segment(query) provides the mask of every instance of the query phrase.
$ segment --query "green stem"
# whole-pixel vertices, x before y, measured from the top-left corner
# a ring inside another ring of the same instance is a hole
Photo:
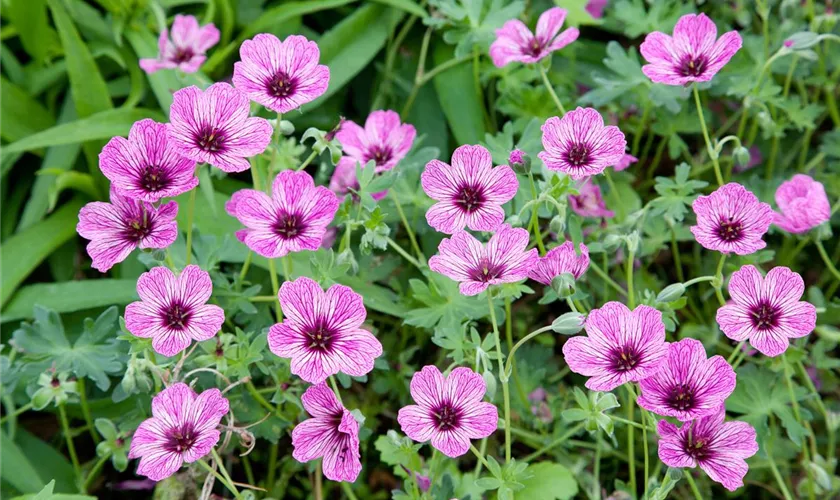
[[[170,248],[167,248],[165,254],[166,263],[173,272],[173,273],[176,272],[176,267],[174,261],[172,257]]]
[[[334,376],[331,375],[329,378],[330,384],[339,402],[339,403],[343,405],[343,402]]]
[[[637,495],[637,488],[635,464],[635,434],[632,428],[627,428],[627,444],[629,464],[629,476],[630,488],[633,496]],[[634,394],[628,386],[627,391],[628,395],[627,414],[627,419],[630,421],[634,421],[634,405],[635,401]]]
[[[274,258],[268,258],[269,266],[270,276],[273,294],[276,298],[278,296],[279,284],[276,266]],[[281,307],[279,300],[275,304],[275,313],[277,322],[280,323],[283,321],[283,315]]]
[[[227,479],[220,474],[203,459],[195,461],[208,472],[212,475],[227,488],[230,492],[234,494],[235,498],[239,499],[241,496],[238,491],[234,485],[229,483]],[[223,469],[223,468],[220,463],[220,468]]]
[[[599,475],[600,477],[600,465],[602,448],[601,441],[600,430],[596,435],[596,445],[594,462],[593,473],[593,489],[592,498],[602,499]]]
[[[58,405],[59,414],[60,420],[68,451],[77,480],[80,485],[83,485],[81,470],[72,437],[68,419],[65,408],[63,403]]]
[[[703,276],[695,278],[694,278],[682,284],[686,287],[688,287],[694,284],[706,281],[714,281],[716,278],[716,276]]]
[[[712,146],[708,130],[706,125],[699,94],[699,92],[694,84],[693,89],[694,98],[702,130],[708,153],[712,160],[714,168],[716,179],[721,187],[724,183],[721,172],[720,165],[719,166],[717,155]]]
[[[87,399],[84,378],[79,378],[77,381],[77,388],[79,395],[82,414],[94,443],[98,444],[101,440],[95,429],[94,423],[91,414]]]
[[[510,349],[504,371],[506,374],[511,371],[515,352],[523,345],[528,341],[542,333],[552,330],[552,326],[546,326],[530,333],[521,339]]]
[[[544,84],[550,95],[555,104],[560,112],[561,117],[566,114],[565,108],[563,106],[560,100],[556,94],[552,85],[549,80],[545,69],[541,63],[538,63],[537,66]]]
[[[547,445],[534,452],[522,459],[523,462],[530,462],[547,452],[565,442],[578,432],[584,427],[585,423],[579,423],[570,429],[564,434]]]
[[[590,261],[590,268],[609,285],[613,288],[620,294],[626,297],[629,294],[602,269],[593,261]]]
[[[644,466],[644,481],[643,488],[644,494],[643,498],[648,498],[649,469],[649,454],[647,434],[647,411],[640,407],[644,425],[642,426],[643,442]]]
[[[784,373],[784,377],[796,421],[802,426],[803,422],[801,416],[800,408],[796,397],[792,379],[793,374],[785,351],[782,355]],[[808,494],[810,500],[815,500],[815,495],[813,483],[814,479],[810,467],[806,466],[806,474],[808,478]],[[810,463],[810,459],[807,445],[802,446],[805,463]]]
[[[826,407],[823,402],[820,395],[815,386],[805,367],[801,361],[797,361],[797,365],[800,371],[801,377],[811,392],[814,396],[813,400],[823,417],[826,427],[828,435],[828,447],[826,456],[829,463],[833,460],[835,453],[835,432],[829,421],[829,414]]]
[[[728,363],[731,365],[734,360],[737,356],[743,349],[744,345],[746,342],[746,340],[741,340],[737,345],[732,352],[727,360],[727,364]]]
[[[628,254],[625,265],[626,270],[627,290],[628,305],[631,310],[635,309],[636,305],[634,290],[634,269],[635,251],[632,249],[628,249]]]
[[[409,224],[395,189],[390,189],[388,193],[394,202],[396,208],[402,223],[406,231],[412,246],[418,257],[418,262],[425,263],[425,257],[419,246],[414,233]]]
[[[818,238],[814,238],[814,243],[817,248],[820,255],[829,271],[836,278],[834,279],[840,280],[840,273],[831,261],[822,243]]]
[[[227,482],[230,490],[236,498],[240,498],[240,494],[236,488],[234,482],[230,476],[225,466],[223,461],[218,454],[215,448],[211,448],[211,455],[215,460],[219,467],[219,469]]]
[[[617,219],[623,220],[625,215],[623,203],[622,203],[616,186],[613,180],[609,169],[605,169],[603,173],[604,173],[608,185],[610,190],[610,197],[613,198],[617,212]]]
[[[510,364],[513,380],[521,401],[523,405],[528,406],[527,394],[521,384],[518,374],[515,362],[512,357],[513,349],[513,341],[511,303],[510,297],[504,297],[505,321],[505,335],[509,359],[508,362]]]
[[[291,281],[293,276],[292,275],[292,265],[291,254],[287,254],[287,255],[281,258],[281,262],[283,269],[283,274],[285,281]]]
[[[566,297],[565,301],[568,306],[572,312],[579,312],[571,297]]]
[[[317,462],[315,468],[314,493],[315,500],[323,500],[323,477],[322,479],[323,458]]]
[[[733,371],[737,369],[744,360],[745,359],[747,354],[746,350],[741,349],[740,354],[736,357],[735,361],[731,364]]]
[[[540,255],[545,255],[546,251],[540,230],[539,223],[539,216],[538,214],[539,204],[536,202],[531,212],[531,225],[533,228],[536,240]],[[528,176],[533,200],[538,200],[538,194],[532,173],[529,171]]]
[[[189,265],[191,261],[193,230],[193,225],[196,193],[199,187],[195,187],[190,192],[188,206],[187,225],[186,248],[186,253],[185,264]]]
[[[276,412],[276,408],[268,401],[263,397],[254,385],[252,381],[249,380],[246,384],[246,388],[249,393],[259,404],[272,413]]]
[[[650,113],[651,106],[648,102],[645,106],[634,136],[632,148],[633,155],[639,155],[639,148],[642,136]]]
[[[82,490],[83,491],[87,492],[92,483],[99,475],[100,471],[106,462],[112,455],[109,453],[100,458],[89,471],[83,485]]]
[[[721,289],[723,285],[723,270],[725,262],[727,258],[727,254],[722,254],[715,272],[715,276],[719,281],[719,285],[714,287],[715,293],[721,306],[727,305],[722,293]]]
[[[610,415],[611,419],[622,423],[626,425],[632,426],[642,430],[646,430],[648,425],[635,422],[636,421],[626,419],[615,415]],[[649,430],[656,431],[653,428]]]
[[[477,478],[479,475],[484,464],[480,459],[476,464],[473,475]],[[486,452],[487,444],[488,439],[486,437],[481,440],[480,448],[480,452],[482,456]]]
[[[305,169],[318,155],[317,151],[313,150],[309,156],[304,160],[304,162],[299,165],[296,170],[301,171]]]
[[[250,266],[252,259],[253,252],[249,248],[249,250],[243,263],[243,265],[239,275],[238,284],[240,288],[246,276]]]
[[[280,443],[279,442],[270,446],[269,453],[269,458],[267,474],[266,479],[266,489],[270,492],[274,488],[275,478],[276,464],[278,456],[278,451]]]
[[[356,496],[352,490],[352,488],[351,484],[345,481],[340,482],[342,489],[349,500],[357,500]]]
[[[671,238],[671,249],[677,276],[680,282],[684,282],[685,278],[684,273],[682,268],[681,255],[678,246],[676,236],[676,231],[673,224],[669,222]]]
[[[410,263],[422,271],[423,267],[419,262],[415,259],[395,241],[391,237],[386,237],[388,244],[404,258]]]
[[[694,495],[696,500],[704,500],[698,488],[696,483],[691,475],[691,470],[685,470],[683,474],[687,481]]]
[[[794,500],[788,488],[775,463],[775,461],[771,453],[771,449],[769,447],[765,447],[765,451],[768,456],[768,463],[770,467],[774,477],[781,490],[785,500]]]
[[[486,459],[482,453],[471,444],[470,443],[470,448],[471,450],[478,459],[481,464],[489,470],[491,470],[491,469]]]
[[[31,402],[30,402],[18,408],[13,412],[9,414],[4,415],[0,420],[0,424],[4,423],[7,419],[14,418],[23,413],[32,409],[33,406]]]
[[[510,418],[510,406],[509,383],[505,368],[501,345],[500,335],[495,310],[489,288],[486,293],[493,330],[498,362],[499,379],[502,384],[504,408],[505,434],[505,459],[507,464],[511,459],[511,435],[510,428],[512,424]]]

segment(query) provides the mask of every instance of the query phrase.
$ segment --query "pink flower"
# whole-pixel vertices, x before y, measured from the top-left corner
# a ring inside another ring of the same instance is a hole
[[[469,450],[471,439],[481,439],[489,436],[497,429],[498,417],[498,410],[493,404],[482,401],[486,390],[486,386],[482,376],[465,367],[459,367],[452,370],[448,377],[444,377],[436,366],[429,365],[413,375],[410,385],[410,390],[413,400],[418,404],[405,406],[399,410],[397,419],[404,433],[413,440],[419,442],[431,441],[432,446],[451,458],[459,457]]]
[[[277,357],[291,358],[291,372],[309,383],[316,384],[339,372],[358,377],[368,374],[374,367],[374,360],[383,353],[381,343],[369,332],[361,328],[366,316],[362,297],[347,286],[334,285],[325,293],[318,283],[307,277],[301,277],[296,280],[284,282],[278,294],[285,319],[283,323],[272,325],[268,335],[268,346]]]
[[[539,18],[535,36],[523,22],[517,19],[513,19],[506,22],[501,29],[496,30],[496,39],[490,46],[489,54],[495,66],[501,68],[514,61],[525,63],[534,63],[539,61],[574,41],[578,38],[579,32],[577,28],[570,28],[557,35],[567,15],[567,10],[555,7],[543,12]]]
[[[157,123],[149,118],[133,123],[127,140],[122,137],[114,137],[105,146],[99,156],[101,171],[123,195],[147,202],[156,202],[163,198],[174,197],[198,186],[198,180],[195,176],[195,162],[179,155],[167,136],[168,124]]]
[[[528,277],[545,285],[550,285],[553,279],[561,274],[568,273],[573,275],[575,279],[579,278],[585,273],[589,266],[590,261],[588,249],[583,243],[579,244],[580,255],[576,254],[573,242],[567,241],[561,245],[549,250],[545,256],[538,258],[536,264],[531,267],[528,272]]]
[[[209,163],[226,172],[240,172],[248,169],[250,164],[247,158],[262,153],[270,143],[273,130],[269,122],[263,118],[249,117],[250,103],[247,97],[240,91],[226,83],[214,83],[205,92],[192,85],[175,92],[170,110],[171,127],[169,131],[170,138],[181,155],[196,161]]]
[[[614,217],[615,213],[607,208],[599,186],[594,183],[591,179],[579,183],[577,188],[579,195],[569,195],[569,204],[572,210],[581,217],[600,218],[610,218]]]
[[[586,5],[585,9],[593,18],[598,19],[602,18],[605,9],[608,3],[608,0],[589,0]]]
[[[700,196],[694,201],[692,206],[697,218],[697,225],[690,228],[699,244],[708,249],[726,253],[734,252],[739,255],[747,255],[764,248],[766,244],[762,239],[773,220],[773,211],[768,204],[760,202],[755,195],[738,183],[728,183],[707,196]]]
[[[416,135],[416,129],[411,124],[401,124],[399,115],[395,112],[390,110],[379,110],[373,112],[367,117],[364,128],[349,120],[343,121],[339,130],[336,134],[336,138],[341,145],[346,156],[355,168],[356,161],[363,166],[369,161],[374,160],[377,173],[392,169],[404,158],[411,148]]]
[[[293,458],[302,463],[321,458],[323,473],[329,480],[354,482],[362,468],[359,449],[359,424],[350,411],[343,407],[327,384],[319,383],[308,388],[301,397],[302,406],[312,418],[306,420],[294,427],[292,434]]]
[[[576,180],[601,173],[606,167],[618,164],[625,154],[626,142],[624,135],[616,126],[605,126],[602,117],[594,108],[578,108],[567,113],[562,118],[550,117],[542,127],[543,134],[542,141],[545,150],[537,155],[550,170],[561,171]]]
[[[137,474],[145,476],[155,481],[160,481],[176,473],[184,462],[192,463],[207,455],[220,439],[220,432],[217,428],[221,420],[229,411],[229,402],[218,389],[209,389],[198,395],[190,387],[183,383],[176,383],[157,394],[152,401],[152,417],[142,422],[133,435],[128,458],[140,458]]]
[[[730,491],[734,491],[743,485],[743,479],[749,468],[744,460],[756,454],[759,448],[756,439],[755,429],[747,423],[738,421],[724,422],[725,412],[722,406],[708,416],[685,424],[680,427],[663,420],[658,423],[657,430],[660,437],[658,453],[663,463],[671,467],[680,468],[700,466],[713,480],[721,484]]]
[[[421,184],[427,195],[438,201],[426,213],[427,223],[440,232],[450,234],[468,227],[475,231],[493,231],[504,222],[505,214],[502,205],[514,198],[519,185],[516,175],[510,167],[505,165],[494,168],[492,158],[488,150],[481,146],[462,145],[453,152],[451,166],[438,160],[430,160],[421,176]]]
[[[627,382],[639,381],[657,372],[664,363],[668,345],[665,341],[665,329],[661,313],[652,307],[642,305],[631,311],[624,304],[617,302],[608,302],[599,309],[593,309],[587,317],[585,324],[587,335],[569,338],[563,347],[564,358],[572,372],[591,377],[584,385],[591,390],[607,392]]]
[[[298,35],[288,36],[282,43],[274,34],[262,33],[249,40],[244,41],[240,48],[241,61],[234,63],[233,84],[252,100],[278,113],[286,113],[314,100],[326,92],[329,82],[330,75],[328,66],[319,65],[320,52],[317,43]]]
[[[428,260],[430,269],[461,283],[459,287],[461,293],[468,296],[477,295],[492,285],[515,282],[525,279],[530,268],[536,264],[538,257],[537,249],[526,250],[529,242],[529,234],[527,230],[502,224],[486,245],[482,245],[475,237],[465,231],[457,231],[449,238],[444,238],[439,245],[439,253]]]
[[[217,44],[219,40],[219,30],[211,23],[200,27],[196,18],[190,15],[176,15],[172,27],[172,38],[170,42],[168,30],[164,29],[161,33],[158,40],[159,54],[157,59],[141,59],[138,64],[148,75],[163,69],[178,69],[186,73],[193,73],[197,72],[206,59],[205,53],[210,48]]]
[[[776,191],[775,196],[776,202],[781,212],[774,214],[774,223],[783,230],[792,233],[804,233],[822,224],[830,219],[831,213],[831,208],[825,192],[824,186],[807,175],[797,174],[789,181],[783,182]]]
[[[512,150],[509,155],[509,162],[511,165],[516,164],[524,164],[526,160],[525,159],[527,155],[524,151],[518,149]]]
[[[628,154],[624,154],[620,160],[613,167],[616,172],[625,170],[635,163],[638,162],[638,158],[637,158],[632,155]]]
[[[224,311],[218,305],[206,304],[211,295],[213,287],[209,274],[194,264],[185,267],[178,278],[168,267],[155,267],[140,276],[137,283],[137,291],[141,301],[131,303],[125,308],[125,326],[133,335],[143,338],[153,338],[152,345],[155,351],[167,357],[173,356],[186,349],[193,340],[200,342],[214,337],[224,322]]]
[[[79,235],[89,240],[87,251],[92,260],[92,267],[104,273],[114,265],[125,260],[135,248],[166,248],[175,241],[178,231],[175,219],[178,209],[177,203],[173,201],[156,207],[151,204],[123,196],[112,187],[110,195],[111,203],[99,202],[88,203],[80,210],[78,223],[76,229]]]
[[[685,85],[692,82],[710,81],[718,71],[722,69],[741,47],[742,43],[741,36],[735,31],[727,32],[718,39],[716,25],[704,14],[688,14],[681,17],[676,24],[673,37],[660,32],[649,33],[640,47],[640,52],[649,63],[641,69],[653,82],[671,85]]]
[[[226,206],[226,211],[247,227],[236,232],[237,238],[262,257],[275,258],[284,256],[290,252],[318,249],[328,226],[334,217],[339,205],[338,199],[334,193],[322,186],[315,186],[314,181],[308,173],[287,170],[280,173],[273,182],[271,197],[260,191],[245,189],[235,192]]]
[[[690,338],[685,338],[669,345],[665,363],[660,370],[640,381],[641,393],[637,400],[639,406],[659,415],[674,417],[684,422],[709,415],[718,409],[735,389],[736,377],[734,370],[724,358],[718,355],[707,359],[705,350],[701,342]]]
[[[729,338],[738,342],[749,339],[750,344],[764,355],[774,357],[784,353],[788,347],[790,338],[798,338],[806,336],[816,327],[816,309],[812,304],[799,300],[803,294],[805,289],[803,280],[800,275],[785,267],[772,268],[763,279],[757,268],[748,264],[732,274],[728,287],[732,303],[721,307],[717,312],[716,319],[723,333]]]
[[[356,174],[356,170],[357,160],[345,156],[340,159],[330,180],[329,189],[338,195],[342,197],[353,190],[357,192],[360,187]],[[387,196],[388,190],[370,194],[374,200],[379,201]]]

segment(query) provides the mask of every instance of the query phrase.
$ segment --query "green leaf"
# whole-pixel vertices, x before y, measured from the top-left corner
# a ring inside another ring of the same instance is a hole
[[[695,192],[709,184],[705,181],[689,180],[690,168],[686,163],[682,163],[675,168],[675,180],[668,177],[657,177],[654,188],[660,196],[650,202],[651,210],[649,214],[655,216],[664,215],[676,222],[683,221],[688,209],[696,197]]]
[[[372,0],[376,2],[403,10],[408,13],[419,17],[424,18],[428,15],[426,11],[416,3],[411,0]]]
[[[528,467],[527,471],[532,477],[520,481],[526,486],[516,493],[516,497],[532,500],[564,500],[572,498],[578,493],[578,485],[572,472],[565,466],[550,462],[541,462]]]
[[[3,124],[0,135],[4,139],[11,142],[19,140],[48,128],[54,125],[55,120],[51,113],[22,89],[0,76],[0,94],[2,98],[0,102],[0,120]]]
[[[418,279],[409,280],[413,298],[426,305],[409,311],[405,318],[405,324],[431,329],[437,326],[444,328],[460,331],[460,326],[463,320],[470,319],[479,319],[489,315],[488,307],[484,302],[471,297],[465,297],[459,293],[457,283],[436,273],[426,272],[428,283]]]
[[[28,493],[39,492],[46,485],[34,465],[29,461],[21,450],[4,432],[0,431],[0,448],[3,454],[3,466],[0,470],[0,477],[22,493]]]
[[[4,13],[8,21],[15,26],[21,43],[28,54],[39,63],[45,61],[51,52],[55,52],[58,47],[58,38],[54,30],[49,26],[47,18],[46,0],[14,0],[4,3]]]
[[[78,218],[78,212],[82,205],[81,201],[73,200],[63,206],[51,216],[6,240],[0,247],[0,306],[4,305],[16,289],[31,272],[49,255],[57,248],[76,234],[75,228]]]
[[[380,453],[381,460],[387,464],[393,466],[397,466],[401,465],[411,469],[416,469],[415,465],[420,462],[418,451],[423,445],[415,443],[409,438],[400,434],[393,430],[389,430],[386,435],[380,435],[375,441],[374,446]]]
[[[483,105],[476,91],[471,65],[464,63],[453,67],[435,76],[433,80],[440,103],[457,143],[462,144],[477,144],[482,141],[485,135],[483,116]],[[437,43],[433,53],[434,64],[442,64],[454,58],[454,50],[445,44]]]
[[[71,312],[113,305],[123,306],[138,299],[136,291],[136,280],[97,279],[97,280],[72,281],[60,283],[41,283],[25,286],[18,291],[3,311],[1,320],[4,322],[33,317],[33,307],[37,305],[54,310],[59,313]]]

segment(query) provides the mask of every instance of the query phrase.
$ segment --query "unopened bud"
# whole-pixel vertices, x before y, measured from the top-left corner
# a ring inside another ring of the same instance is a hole
[[[583,314],[575,312],[570,312],[564,314],[557,318],[552,323],[552,330],[558,333],[566,335],[572,335],[578,333],[582,328],[586,317]]]
[[[566,298],[572,296],[575,292],[575,280],[573,275],[569,273],[564,273],[553,278],[551,282],[551,287],[560,298]]]
[[[662,303],[669,303],[678,300],[685,293],[686,287],[681,283],[675,283],[668,286],[659,293],[656,298],[656,301]]]
[[[551,219],[549,226],[551,232],[555,234],[563,234],[565,230],[566,225],[565,218],[558,216],[556,216]]]
[[[330,131],[324,136],[324,140],[328,142],[332,141],[336,134],[341,128],[345,120],[344,116],[340,116],[338,124]]]
[[[509,165],[516,173],[523,174],[528,174],[531,169],[531,161],[529,156],[524,151],[516,149],[509,154]]]
[[[749,150],[746,147],[740,146],[733,151],[733,156],[737,165],[743,167],[750,163],[749,162],[751,157]]]
[[[285,120],[281,120],[279,126],[279,130],[282,135],[286,136],[290,136],[295,133],[295,129],[294,125],[291,121]]]

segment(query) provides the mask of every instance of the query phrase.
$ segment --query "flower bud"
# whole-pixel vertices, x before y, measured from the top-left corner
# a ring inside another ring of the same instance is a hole
[[[552,330],[563,335],[572,335],[578,333],[582,328],[586,317],[583,314],[575,312],[570,312],[562,315],[555,319],[552,324]]]
[[[573,275],[569,273],[564,273],[553,278],[551,282],[551,287],[560,298],[566,298],[572,296],[575,292],[575,280]]]
[[[551,219],[549,226],[551,232],[557,234],[563,234],[565,230],[566,225],[565,218],[558,216],[556,216]]]
[[[748,149],[742,146],[740,146],[733,151],[733,156],[737,165],[743,167],[750,163],[749,162],[751,157]]]
[[[662,303],[669,303],[678,300],[685,293],[686,287],[681,283],[675,283],[668,286],[659,293],[656,298],[656,301]]]
[[[515,149],[509,154],[509,165],[516,173],[528,175],[531,169],[531,161],[529,156],[521,150]]]
[[[292,122],[287,120],[281,120],[279,126],[279,130],[282,135],[287,136],[294,134],[295,128]]]

